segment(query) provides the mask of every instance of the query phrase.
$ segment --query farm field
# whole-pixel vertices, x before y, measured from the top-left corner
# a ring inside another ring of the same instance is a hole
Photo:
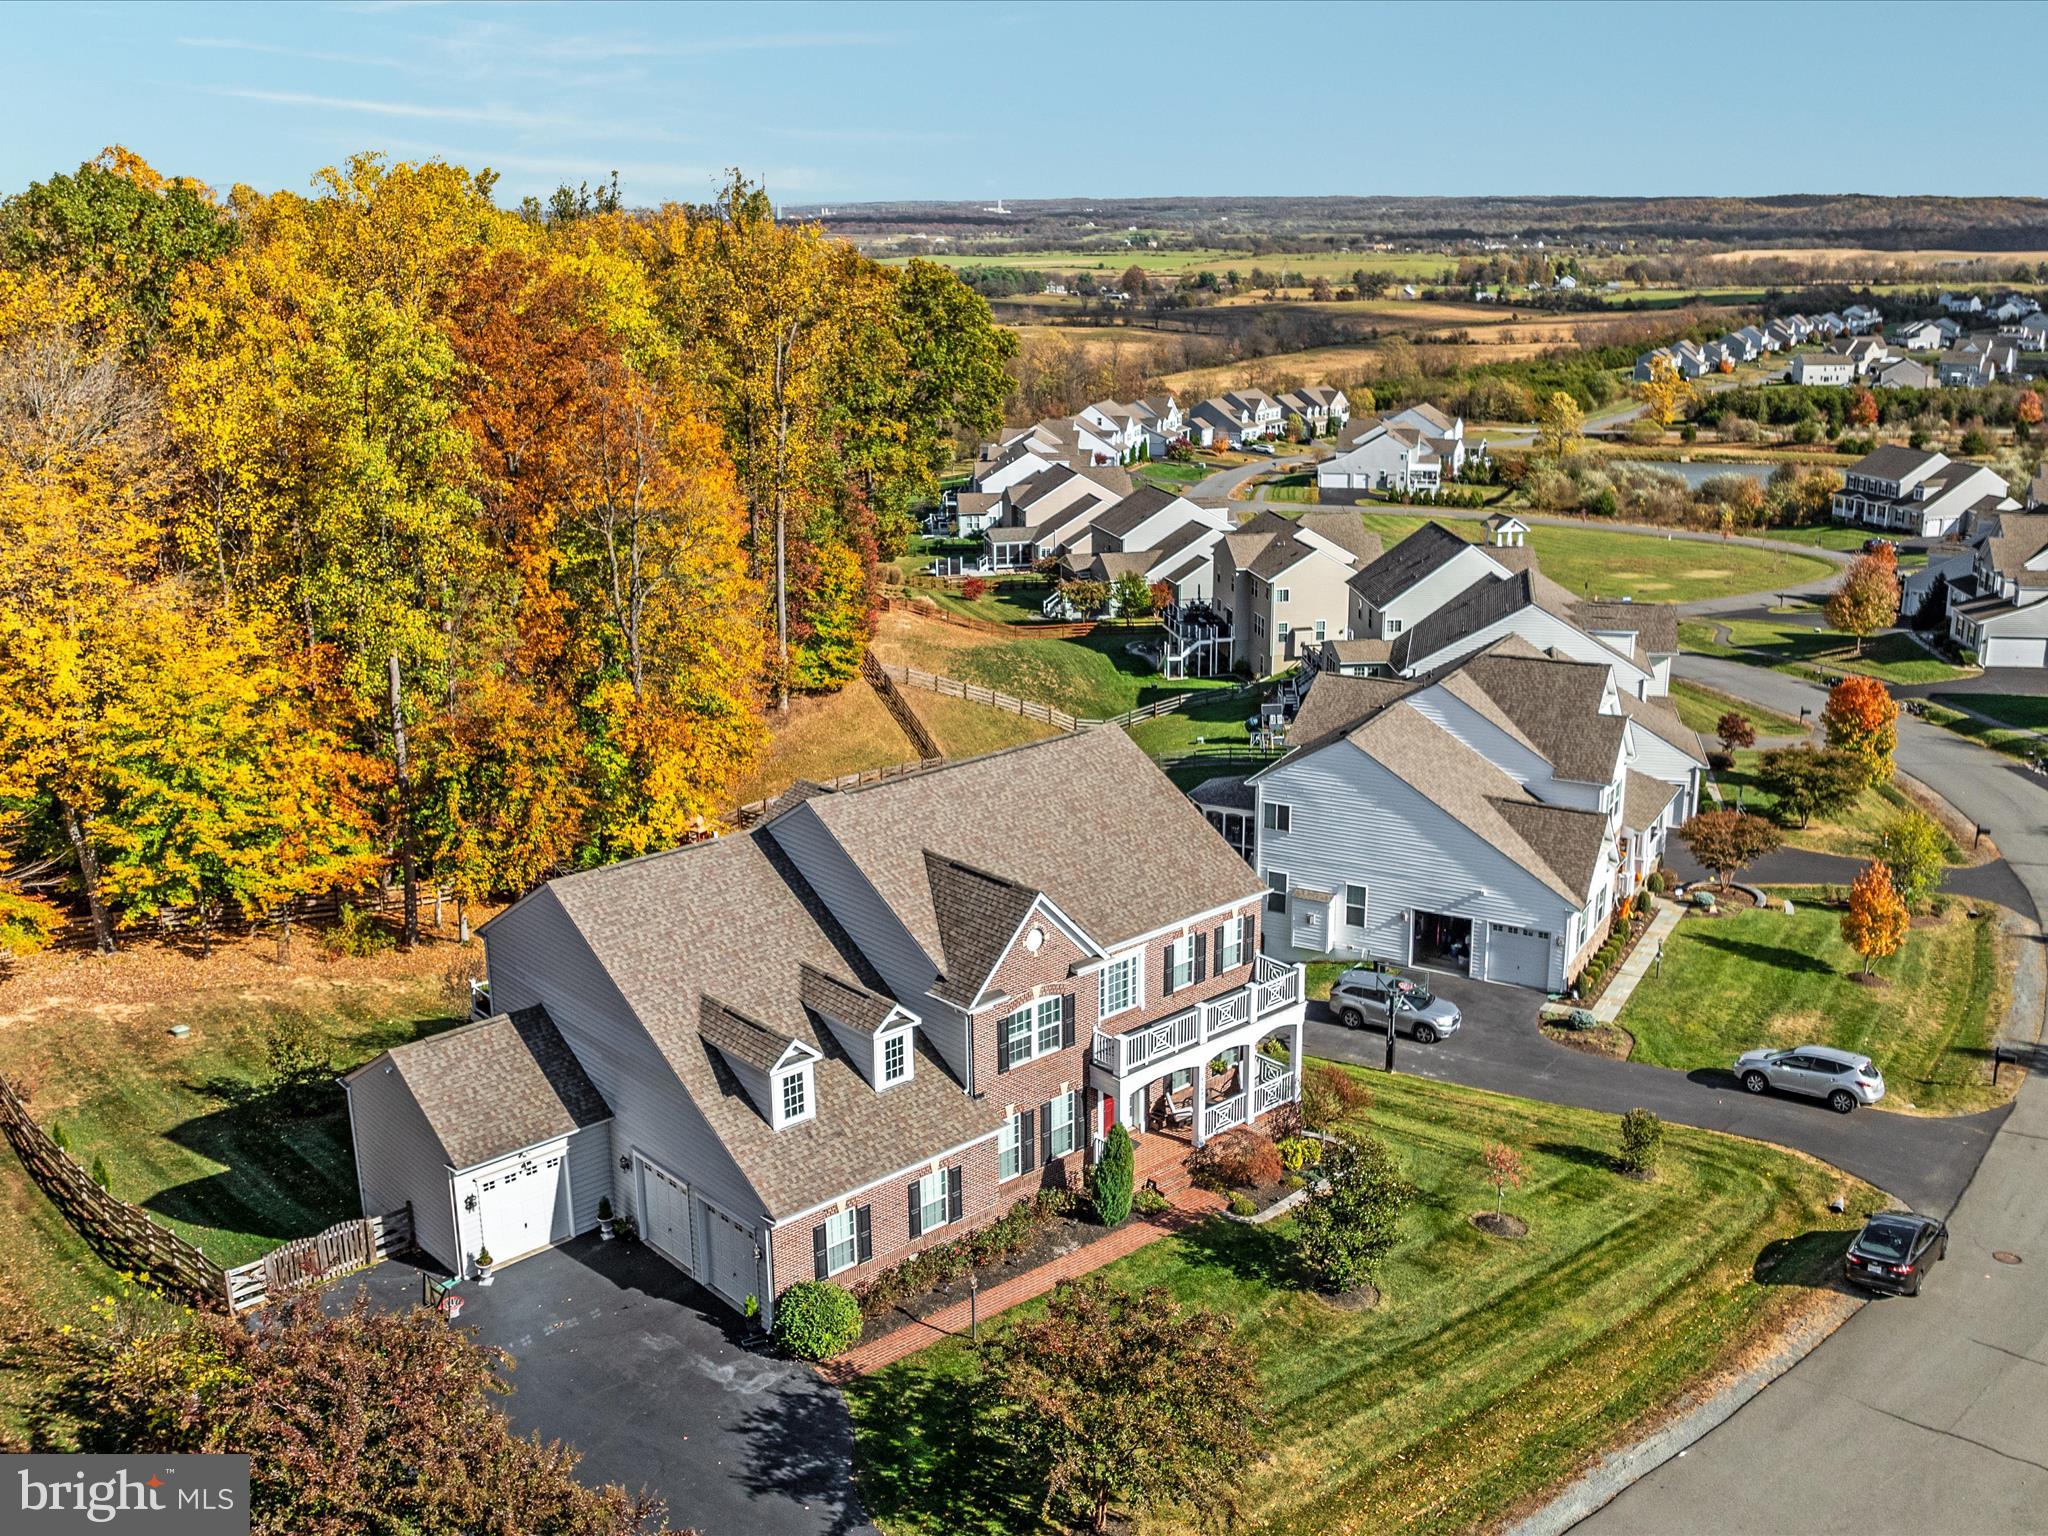
[[[1420,1193],[1380,1279],[1383,1300],[1368,1312],[1333,1307],[1306,1289],[1295,1267],[1288,1223],[1246,1226],[1217,1219],[1157,1243],[1101,1271],[1112,1286],[1168,1288],[1178,1300],[1234,1317],[1252,1351],[1273,1418],[1272,1456],[1251,1475],[1242,1526],[1287,1535],[1469,1531],[1540,1496],[1700,1380],[1745,1355],[1820,1302],[1850,1235],[1883,1197],[1814,1161],[1759,1144],[1671,1126],[1658,1178],[1643,1184],[1613,1171],[1616,1118],[1405,1077],[1363,1073],[1374,1099],[1352,1122],[1389,1142]],[[850,1386],[857,1479],[868,1513],[889,1536],[980,1536],[1049,1530],[1000,1446],[975,1432],[974,1350],[950,1340]],[[1486,1237],[1467,1218],[1492,1206],[1477,1160],[1489,1140],[1514,1146],[1528,1163],[1528,1180],[1508,1205],[1531,1229],[1519,1243]],[[1139,1536],[1178,1536],[1189,1527],[1164,1512],[1127,1526]],[[1825,1207],[1839,1189],[1848,1208],[1837,1216]]]
[[[1253,267],[1297,273],[1308,279],[1320,275],[1335,282],[1361,269],[1389,274],[1405,280],[1434,280],[1438,273],[1456,266],[1457,257],[1443,253],[1374,251],[1253,256],[1244,252],[1202,248],[1166,250],[1129,247],[1106,250],[1060,249],[999,254],[961,253],[928,254],[897,246],[872,252],[884,261],[903,262],[915,254],[949,267],[998,266],[1030,271],[1076,272],[1087,270],[1117,276],[1135,264],[1148,273],[1189,277],[1206,268],[1220,274],[1233,269],[1248,275]]]

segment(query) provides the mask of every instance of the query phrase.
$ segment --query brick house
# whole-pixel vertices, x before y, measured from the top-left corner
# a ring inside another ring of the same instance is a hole
[[[346,1078],[365,1210],[412,1204],[422,1247],[452,1268],[466,1268],[484,1245],[502,1263],[589,1230],[602,1196],[660,1253],[737,1308],[754,1298],[770,1321],[774,1296],[795,1280],[827,1276],[854,1286],[927,1246],[974,1230],[1040,1187],[1076,1184],[1119,1119],[1139,1141],[1141,1175],[1177,1162],[1209,1136],[1270,1114],[1299,1097],[1302,971],[1260,954],[1263,885],[1121,730],[1067,736],[846,793],[793,789],[754,830],[546,883],[485,927],[491,1016],[463,1029],[389,1051]],[[1005,814],[1022,784],[1059,816]]]

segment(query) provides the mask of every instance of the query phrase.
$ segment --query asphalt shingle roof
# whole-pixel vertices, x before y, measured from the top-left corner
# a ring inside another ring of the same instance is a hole
[[[1457,555],[1475,546],[1439,523],[1431,521],[1409,535],[1351,577],[1349,587],[1375,608],[1382,608]]]

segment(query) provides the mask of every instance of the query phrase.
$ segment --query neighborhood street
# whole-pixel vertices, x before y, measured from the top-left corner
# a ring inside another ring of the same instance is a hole
[[[1919,1299],[1884,1299],[1864,1308],[1815,1352],[1697,1444],[1641,1481],[1577,1528],[1605,1536],[1696,1532],[1705,1521],[1724,1533],[1863,1532],[1874,1528],[1968,1532],[2048,1530],[2048,1136],[2048,1088],[2037,1043],[2033,1071],[1951,1214],[1951,1255]],[[2048,789],[2018,765],[1909,716],[1900,722],[1899,764],[1987,828],[2040,907],[2048,897]],[[1683,656],[1678,673],[1785,713],[1821,706],[1821,691],[1782,674],[1714,658]],[[1888,1186],[1918,1203],[1946,1181],[1932,1178],[1918,1192],[1895,1182]],[[1930,1122],[1974,1142],[1970,1122]],[[1859,1113],[1852,1121],[1887,1123]]]

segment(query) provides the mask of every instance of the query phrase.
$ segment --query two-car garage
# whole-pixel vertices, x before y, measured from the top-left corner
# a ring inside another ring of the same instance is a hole
[[[752,1232],[666,1169],[637,1154],[632,1158],[640,1235],[664,1257],[737,1308],[744,1309],[747,1298],[761,1296],[759,1247]]]

